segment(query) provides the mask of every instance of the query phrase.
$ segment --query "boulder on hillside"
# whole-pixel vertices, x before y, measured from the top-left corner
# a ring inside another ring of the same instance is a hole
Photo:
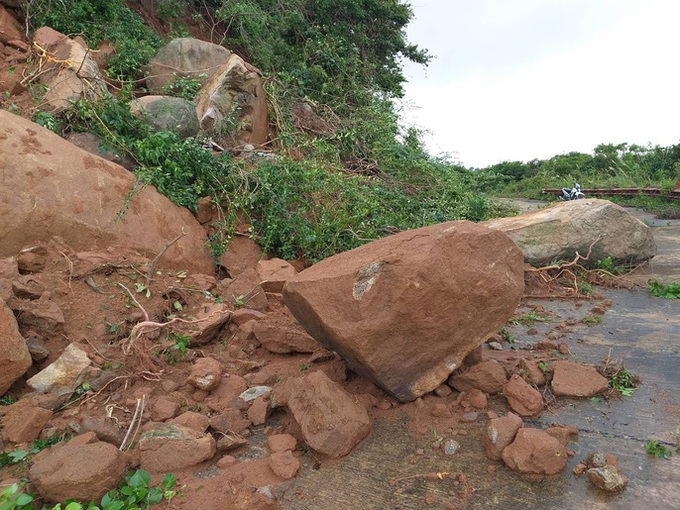
[[[322,345],[340,354],[352,369],[370,379],[400,401],[410,401],[435,389],[462,363],[464,358],[501,327],[514,312],[524,290],[522,254],[507,236],[500,232],[466,221],[455,221],[404,232],[372,242],[353,250],[325,259],[289,280],[284,288],[284,301],[302,326]]]
[[[203,131],[221,131],[226,121],[230,119],[236,123],[237,129],[235,136],[242,143],[260,145],[266,142],[268,133],[268,127],[267,100],[260,71],[246,62],[236,54],[231,54],[216,73],[201,88],[198,95],[196,110],[198,115],[200,126]]]
[[[25,340],[20,333],[18,329],[18,325],[14,314],[1,298],[0,301],[0,396],[4,395],[7,390],[25,373],[32,364],[32,359]]]
[[[56,113],[69,109],[80,99],[84,98],[92,100],[100,99],[109,95],[104,79],[94,59],[88,54],[88,50],[79,43],[48,27],[42,27],[37,30],[34,36],[34,43],[45,51],[45,57],[41,58],[40,83],[46,87],[46,91],[41,101],[44,109],[48,109]]]
[[[143,116],[153,129],[157,131],[167,131],[175,133],[181,140],[198,134],[199,130],[198,118],[193,103],[182,98],[157,95],[149,95],[137,99],[131,102],[130,106],[132,113]]]
[[[0,257],[17,255],[22,249],[59,236],[76,251],[103,251],[109,247],[115,252],[136,251],[152,259],[171,241],[182,232],[187,234],[167,250],[159,262],[159,266],[208,273],[213,272],[214,264],[206,248],[207,235],[189,211],[173,204],[150,185],[134,194],[121,222],[116,218],[126,208],[126,198],[136,181],[135,176],[123,168],[76,147],[50,131],[4,110],[0,110],[0,168],[13,170],[0,172],[0,215],[3,219],[3,226],[0,230]]]
[[[562,260],[573,260],[576,252],[585,257],[592,244],[592,252],[588,261],[579,261],[583,266],[592,267],[598,261],[610,256],[616,263],[639,263],[655,256],[657,249],[651,229],[620,206],[606,200],[594,199],[585,199],[558,203],[546,208],[526,213],[519,216],[491,220],[481,223],[487,227],[505,232],[517,245],[523,253],[527,263],[537,266],[545,265]]]
[[[147,75],[146,82],[148,90],[154,94],[162,93],[164,85],[172,83],[176,78],[191,78],[205,80],[214,74],[227,59],[231,55],[231,51],[219,45],[193,38],[178,38],[171,41],[161,48],[146,68]]]

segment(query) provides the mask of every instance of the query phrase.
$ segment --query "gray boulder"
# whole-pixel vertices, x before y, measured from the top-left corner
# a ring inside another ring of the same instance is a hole
[[[190,77],[204,80],[212,76],[231,54],[229,50],[221,46],[211,43],[192,38],[177,38],[162,47],[146,68],[147,76],[146,81],[149,91],[154,94],[161,93],[164,85],[171,83],[178,77]]]
[[[572,261],[577,251],[581,256],[586,256],[592,244],[592,252],[588,261],[578,262],[587,267],[595,266],[596,261],[611,257],[615,263],[637,263],[653,258],[657,250],[650,228],[621,207],[607,200],[595,199],[584,199],[555,204],[549,207],[523,214],[519,216],[490,220],[483,223],[487,227],[505,232],[517,245],[523,253],[527,263],[537,266],[545,265],[559,261]]]
[[[199,131],[199,124],[195,108],[192,102],[182,98],[156,95],[152,95],[139,98],[131,103],[131,110],[134,114],[143,116],[153,129],[157,131],[168,131],[176,133],[180,139],[183,139],[195,136]]]

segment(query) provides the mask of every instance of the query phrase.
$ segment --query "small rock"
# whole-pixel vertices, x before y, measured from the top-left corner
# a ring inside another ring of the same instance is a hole
[[[444,384],[443,384],[435,388],[434,392],[437,396],[441,397],[445,397],[451,394],[452,390],[448,385]]]
[[[189,333],[191,337],[190,344],[193,346],[206,344],[214,340],[229,321],[231,316],[231,312],[225,303],[207,303],[199,309],[196,315],[196,319],[194,329]]]
[[[246,438],[239,434],[227,431],[229,432],[219,434],[219,437],[217,441],[217,449],[220,451],[229,451],[246,445],[248,442]]]
[[[487,457],[492,460],[500,460],[503,449],[513,442],[517,432],[523,425],[522,419],[517,415],[513,413],[509,413],[505,416],[491,420],[487,426],[482,439],[482,443]]]
[[[267,442],[269,449],[272,453],[282,452],[288,450],[294,450],[297,445],[297,441],[292,435],[288,434],[275,434],[267,437]]]
[[[42,246],[36,246],[36,247],[24,249],[19,254],[17,258],[18,269],[21,274],[31,274],[43,272],[47,262],[47,249]]]
[[[546,378],[544,372],[540,368],[538,362],[534,360],[523,358],[520,362],[519,366],[521,371],[523,371],[523,376],[528,383],[532,383],[537,386],[541,386],[546,383]]]
[[[578,436],[578,429],[573,426],[568,426],[554,425],[546,429],[546,433],[557,439],[562,444],[566,447],[573,437]]]
[[[233,466],[237,462],[236,458],[230,455],[224,455],[216,464],[218,468],[222,469]]]
[[[161,397],[154,402],[152,409],[151,420],[157,422],[162,422],[174,418],[179,410],[180,407],[178,403],[170,399]]]
[[[447,417],[451,416],[451,410],[447,404],[443,403],[435,403],[432,407],[430,413],[433,417]]]
[[[502,459],[509,468],[520,473],[540,475],[555,475],[565,468],[568,460],[565,447],[557,440],[543,431],[529,428],[520,428],[517,433],[514,441],[502,451]]]
[[[222,414],[213,416],[210,419],[210,426],[216,431],[225,433],[229,431],[237,433],[241,433],[251,426],[251,422],[243,416],[240,410],[236,409],[226,409]]]
[[[591,312],[598,315],[604,315],[606,311],[603,307],[599,306],[595,306],[591,308]]]
[[[459,391],[465,391],[474,388],[476,388],[488,394],[495,394],[501,392],[507,380],[506,372],[500,364],[494,360],[487,360],[473,366],[466,372],[452,375],[448,380],[448,384]]]
[[[555,396],[577,397],[591,397],[603,393],[608,387],[608,383],[607,379],[598,373],[595,368],[567,361],[554,361],[550,364],[554,372],[553,378],[551,384],[552,391]]]
[[[509,381],[505,386],[503,392],[506,397],[511,408],[521,416],[537,416],[543,409],[543,400],[540,392],[531,386],[517,374],[513,374]]]
[[[488,405],[488,399],[486,394],[480,390],[475,388],[473,388],[463,393],[461,400],[461,404],[465,407],[469,407],[465,404],[480,410],[485,409]]]
[[[558,347],[558,352],[563,355],[567,355],[570,354],[570,350],[567,344],[563,342],[559,344],[558,343],[557,349]]]
[[[582,476],[586,472],[588,468],[585,464],[579,463],[573,469],[573,474],[577,476]]]
[[[375,407],[381,410],[385,411],[391,409],[392,405],[390,401],[383,399],[375,403]]]
[[[188,383],[201,390],[208,391],[214,390],[220,384],[222,375],[222,367],[219,361],[210,357],[198,358],[194,363],[187,379]]]
[[[487,345],[493,350],[497,350],[499,351],[503,350],[503,346],[500,343],[496,342],[491,342]]]
[[[459,442],[452,439],[449,439],[444,442],[444,453],[447,455],[453,455],[458,452],[461,446]]]
[[[548,351],[552,351],[557,350],[557,345],[554,341],[541,340],[534,345],[535,350]]]
[[[268,386],[254,386],[241,393],[238,397],[247,402],[249,402],[257,398],[268,394],[272,392],[272,387]]]
[[[27,384],[39,392],[50,392],[60,395],[69,395],[74,392],[79,385],[79,378],[81,374],[90,364],[90,360],[87,354],[74,343],[68,345],[56,361],[34,376],[27,380]]]
[[[269,400],[263,397],[257,397],[253,402],[250,408],[248,409],[247,414],[248,419],[256,426],[262,425],[266,422],[269,412],[270,408],[270,404]]]
[[[526,335],[530,335],[532,336],[538,334],[538,332],[537,328],[533,327],[529,328],[526,333],[528,334]]]
[[[269,463],[270,467],[275,474],[285,480],[291,479],[295,476],[301,465],[299,460],[294,456],[290,450],[285,450],[287,451],[273,453],[269,459]]]
[[[30,403],[24,404],[22,400],[9,406],[0,407],[0,432],[2,439],[16,444],[28,442],[38,438],[43,428],[49,421],[53,415],[52,411],[35,406]]]
[[[191,411],[186,411],[172,420],[172,422],[190,428],[199,432],[204,432],[208,429],[209,425],[209,418],[202,414]]]
[[[205,434],[181,425],[170,423],[162,423],[143,433],[139,441],[139,449],[141,453],[141,468],[156,473],[164,473],[180,470],[194,466],[213,457],[216,451],[216,444],[214,438],[209,434]]]
[[[611,492],[615,492],[623,490],[627,484],[628,480],[617,468],[611,465],[603,465],[605,466],[592,468],[587,470],[588,477],[592,484],[603,490]]]
[[[477,421],[479,413],[472,411],[470,412],[464,413],[460,421],[463,422],[472,423]]]
[[[354,400],[339,384],[332,381],[320,370],[293,381],[288,406],[301,431],[303,437],[308,445],[320,453],[336,458],[346,455],[362,440],[370,433],[372,423],[365,408]]]

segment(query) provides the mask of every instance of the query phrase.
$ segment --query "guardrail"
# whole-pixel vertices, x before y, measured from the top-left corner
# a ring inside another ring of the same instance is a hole
[[[658,196],[666,198],[680,199],[680,187],[677,187],[669,192],[665,192],[658,188],[653,188],[650,187],[646,188],[599,188],[581,189],[581,191],[587,195],[620,196],[634,196],[638,195],[653,196]],[[548,194],[555,194],[559,196],[563,193],[561,188],[544,188],[541,193]]]

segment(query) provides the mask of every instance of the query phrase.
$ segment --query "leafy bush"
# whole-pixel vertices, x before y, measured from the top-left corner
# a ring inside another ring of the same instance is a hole
[[[676,299],[680,298],[680,282],[673,282],[667,285],[662,284],[655,280],[648,280],[649,295],[657,297],[671,299]]]

